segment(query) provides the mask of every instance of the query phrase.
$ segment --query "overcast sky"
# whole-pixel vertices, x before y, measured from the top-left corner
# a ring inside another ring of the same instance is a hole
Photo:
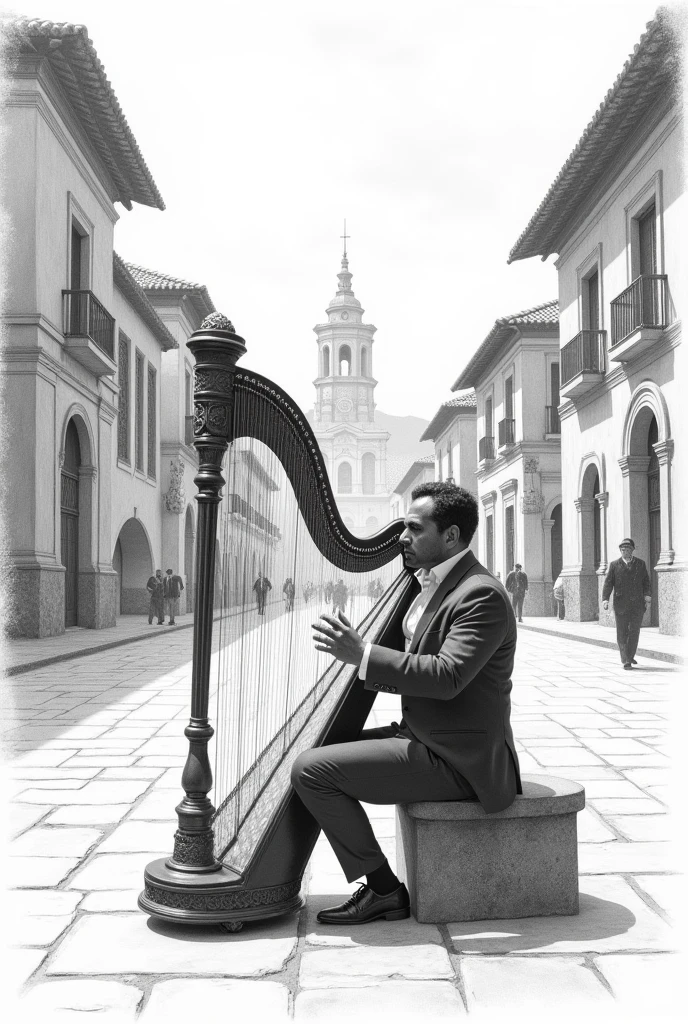
[[[316,347],[313,325],[325,320],[324,309],[335,292],[341,252],[342,220],[346,216],[354,291],[377,329],[373,360],[377,405],[388,414],[432,416],[495,319],[557,296],[554,262],[534,259],[506,266],[507,256],[656,10],[656,1],[542,0],[533,3],[463,2],[459,0],[250,0],[185,4],[123,0],[20,0],[12,10],[34,17],[85,24],[167,207],[164,213],[138,206],[121,212],[115,247],[126,260],[207,285],[217,308],[229,315],[249,346],[242,364],[272,377],[306,409],[313,405]]]

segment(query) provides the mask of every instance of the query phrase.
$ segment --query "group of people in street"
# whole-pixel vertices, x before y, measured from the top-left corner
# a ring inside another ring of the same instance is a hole
[[[331,581],[322,586],[316,586],[312,581],[308,581],[303,587],[303,595],[306,605],[314,597],[324,598],[326,605],[332,605],[333,614],[340,610],[344,614],[350,595],[349,589],[342,578],[335,582]],[[264,573],[260,572],[252,588],[255,594],[257,611],[259,615],[264,615],[269,592],[272,588],[272,583]],[[284,604],[284,610],[288,612],[293,611],[296,592],[296,586],[293,579],[290,575],[285,581],[282,588],[282,593]],[[369,594],[376,598],[382,595],[382,583],[377,579],[369,588]]]
[[[164,624],[166,614],[169,618],[168,625],[176,625],[175,617],[179,612],[179,600],[184,587],[183,579],[175,573],[173,569],[168,568],[164,577],[161,569],[157,569],[154,575],[150,577],[147,583],[147,591],[150,595],[148,617],[148,623],[151,625],[155,616],[158,624]]]

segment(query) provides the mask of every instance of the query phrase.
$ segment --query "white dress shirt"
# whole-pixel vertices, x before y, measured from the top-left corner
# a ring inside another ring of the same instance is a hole
[[[405,638],[405,650],[409,649],[415,631],[426,607],[443,580],[470,548],[466,547],[462,551],[428,570],[422,569],[418,570],[415,575],[421,584],[421,592],[416,597],[409,608],[404,618],[402,626]],[[359,669],[359,678],[365,681],[372,643],[366,643],[362,660]]]

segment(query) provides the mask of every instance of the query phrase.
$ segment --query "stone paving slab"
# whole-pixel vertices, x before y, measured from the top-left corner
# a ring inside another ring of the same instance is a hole
[[[341,987],[331,986],[326,991],[316,990],[303,990],[296,996],[294,1018],[298,1022],[325,1021],[334,1023],[359,1021],[365,1024],[372,1022],[400,1022],[418,1024],[437,1024],[444,1021],[454,1021],[465,1016],[466,1012],[461,996],[455,985],[447,981],[424,982],[401,980],[384,980],[376,984],[368,984],[363,988]]]
[[[684,868],[678,850],[669,842],[617,842],[610,843],[590,844],[581,844],[578,851],[579,875],[589,875],[661,872],[679,872]]]
[[[600,878],[583,878],[580,885],[580,913],[574,916],[558,917],[541,917],[484,922],[450,923],[447,927],[454,949],[458,953],[506,954],[511,953],[588,953],[655,950],[672,951],[677,941],[675,934],[640,898],[624,879],[612,876]]]
[[[567,1014],[578,1013],[602,1012],[613,1007],[614,999],[596,974],[585,965],[585,961],[581,957],[552,959],[515,957],[464,957],[461,962],[461,971],[464,981],[466,998],[469,1012],[484,1010],[507,1013],[518,1007],[519,1014],[549,1014],[555,1006],[564,1009]]]
[[[96,890],[129,889],[143,886],[143,875],[146,865],[153,859],[150,852],[119,854],[115,853],[95,855],[70,878],[67,888],[74,888],[86,891]],[[161,856],[166,854],[156,854]]]
[[[281,971],[296,947],[297,918],[293,917],[247,926],[243,932],[234,935],[212,928],[174,926],[150,921],[142,913],[132,914],[91,914],[80,917],[56,951],[46,969],[46,975],[192,974],[205,975],[261,976],[268,973]]]
[[[341,946],[337,948],[305,949],[301,956],[299,979],[302,989],[340,987],[344,988],[361,987],[393,977],[405,978],[411,980],[453,980],[454,972],[446,949],[431,943],[402,945],[387,943],[383,940],[355,947]]]
[[[632,957],[612,955],[596,958],[595,965],[610,985],[622,1018],[647,1021],[660,1019],[681,1020],[685,1013],[685,999],[682,983],[685,977],[685,956],[642,953]]]
[[[280,1024],[289,1020],[289,991],[286,985],[272,981],[243,981],[224,979],[192,979],[187,978],[159,982],[155,984],[139,1020],[144,1024],[172,1024],[176,1021],[190,1021],[200,1017],[209,1021],[224,1021],[228,1019],[269,1024]]]
[[[18,1010],[30,1020],[75,1021],[91,1015],[106,1024],[132,1024],[136,1019],[137,1006],[142,1002],[143,992],[135,986],[113,981],[91,980],[56,980],[39,984],[26,993],[19,1003]]]

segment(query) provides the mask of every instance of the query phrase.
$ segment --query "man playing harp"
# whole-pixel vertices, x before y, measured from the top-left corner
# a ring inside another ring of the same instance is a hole
[[[383,804],[419,801],[478,800],[488,814],[506,809],[522,789],[510,720],[510,695],[517,629],[508,593],[467,548],[478,525],[477,501],[468,491],[449,483],[428,483],[415,489],[400,540],[407,568],[414,569],[421,588],[405,616],[394,648],[365,643],[344,615],[325,615],[313,626],[316,649],[359,668],[359,678],[366,689],[401,695],[402,723],[363,731],[359,740],[306,750],[294,761],[292,783],[302,801],[321,826],[350,882],[365,876],[366,881],[343,905],[319,912],[318,921],[328,924],[359,924],[379,919],[398,920],[409,917],[409,893],[390,868],[359,801]]]

